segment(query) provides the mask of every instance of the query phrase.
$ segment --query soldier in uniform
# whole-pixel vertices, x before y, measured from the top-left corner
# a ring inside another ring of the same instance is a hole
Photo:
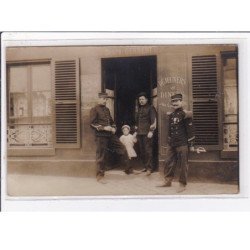
[[[190,147],[190,151],[194,151],[193,143],[195,138],[194,133],[194,129],[192,121],[192,112],[183,110],[182,103],[182,94],[176,94],[171,97],[171,104],[174,110],[169,116],[169,128],[168,135],[169,147],[165,164],[164,173],[165,183],[160,187],[170,187],[172,183],[177,165],[180,167],[179,187],[178,192],[183,192],[185,189],[187,184],[188,162],[188,146]]]
[[[124,165],[125,163],[125,172],[129,167],[129,161],[127,153],[125,148],[122,144],[119,139],[115,134],[116,130],[116,126],[111,116],[110,111],[106,106],[107,99],[108,95],[105,93],[99,93],[99,101],[98,105],[91,109],[90,114],[90,119],[91,127],[95,130],[96,152],[96,160],[97,170],[96,175],[97,181],[100,181],[104,176],[106,168],[107,154],[110,153],[115,153],[121,156],[121,160]]]
[[[154,107],[148,103],[148,98],[146,93],[145,92],[141,92],[138,96],[139,106],[138,112],[136,114],[135,125],[135,129],[137,133],[137,136],[139,145],[140,153],[144,166],[143,172],[147,172],[147,176],[151,174],[154,168],[153,167],[153,138],[154,132],[156,128],[156,111]]]

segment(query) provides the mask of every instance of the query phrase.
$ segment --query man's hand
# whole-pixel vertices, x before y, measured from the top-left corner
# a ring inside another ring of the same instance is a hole
[[[105,125],[104,130],[107,131],[111,132],[113,128],[110,126],[106,126]]]
[[[149,131],[147,137],[150,138],[154,137],[153,136],[153,132],[150,131],[150,133]]]
[[[199,147],[196,149],[195,150],[194,146],[190,146],[192,147],[189,147],[190,152],[195,152],[199,154],[203,152],[206,152],[206,149],[203,147]]]
[[[111,130],[112,134],[115,134],[116,132],[116,128],[112,127]]]
[[[196,151],[198,154],[202,152],[206,152],[206,149],[203,147],[198,147]]]
[[[183,110],[185,113],[185,119],[188,118],[192,118],[193,116],[193,115],[192,111]]]

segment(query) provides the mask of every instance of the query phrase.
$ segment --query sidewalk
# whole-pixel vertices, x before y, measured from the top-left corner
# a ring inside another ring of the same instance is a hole
[[[111,170],[106,172],[105,178],[106,184],[98,183],[95,178],[88,176],[87,177],[79,175],[79,176],[40,175],[20,173],[9,173],[7,180],[8,195],[13,196],[86,196],[109,195],[126,195],[180,195],[177,193],[178,183],[178,179],[174,180],[172,187],[167,188],[157,187],[156,186],[162,183],[163,179],[160,173],[158,172],[151,174],[151,176],[147,176],[143,173],[136,175],[126,175],[122,170]],[[206,183],[193,181],[188,183],[187,189],[183,192],[179,194],[184,195],[208,195],[231,194],[238,194],[238,185],[231,184]]]

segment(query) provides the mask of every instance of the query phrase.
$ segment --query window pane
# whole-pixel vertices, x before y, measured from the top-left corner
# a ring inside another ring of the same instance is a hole
[[[32,65],[31,68],[32,93],[32,119],[33,123],[48,123],[48,118],[51,114],[51,72],[50,65],[48,64],[40,64],[36,65]]]
[[[16,92],[27,92],[28,80],[28,68],[25,66],[12,66],[10,69],[10,91],[11,93]]]
[[[237,103],[237,93],[236,64],[236,59],[234,58],[230,58],[232,59],[227,59],[226,64],[224,67],[224,86],[225,84],[224,91],[224,95],[225,97],[224,102],[224,106],[225,114],[228,115],[237,115],[237,108],[238,110]]]
[[[9,79],[10,80],[9,85],[10,92],[9,99],[9,113],[10,117],[9,121],[13,124],[14,123],[25,124],[30,122],[28,107],[28,66],[11,66],[10,69],[9,74],[10,72]]]
[[[51,92],[47,91],[32,92],[32,111],[33,117],[43,117],[50,116],[51,114]]]
[[[32,65],[31,67],[32,91],[50,91],[51,89],[51,73],[50,66],[49,64],[45,64],[41,65],[39,64],[37,65]]]
[[[27,94],[25,93],[11,93],[10,96],[10,117],[17,118],[21,118],[28,117],[28,103]]]

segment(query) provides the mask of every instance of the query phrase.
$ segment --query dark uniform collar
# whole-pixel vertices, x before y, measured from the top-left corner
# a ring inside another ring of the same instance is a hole
[[[148,102],[144,105],[138,105],[141,107],[146,107],[150,105]]]
[[[183,111],[183,107],[182,107],[180,108],[179,108],[175,110],[174,111],[174,112]]]

